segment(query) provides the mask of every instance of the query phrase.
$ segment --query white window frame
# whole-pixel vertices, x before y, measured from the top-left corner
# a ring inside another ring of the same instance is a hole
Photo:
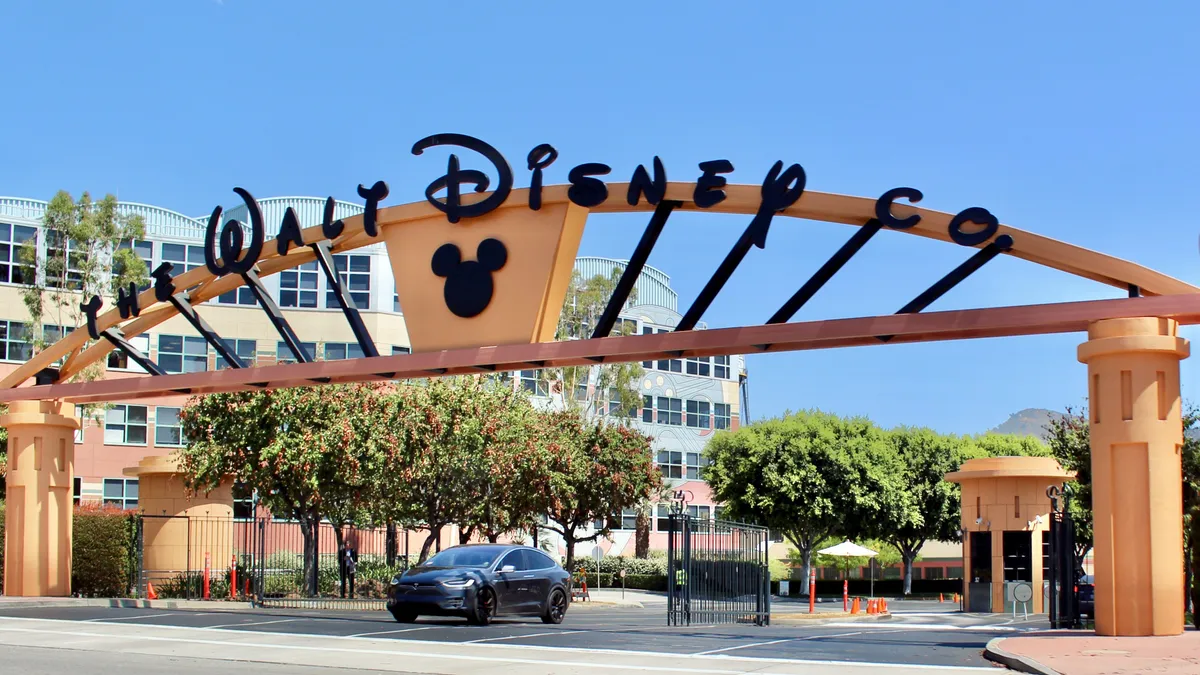
[[[149,437],[149,409],[146,405],[126,404],[115,404],[105,412],[104,437],[104,445],[147,446]],[[130,423],[130,413],[132,409],[141,409],[144,422],[136,423]],[[143,440],[139,442],[130,440],[130,427],[141,428]],[[118,427],[120,431],[121,439],[110,438],[110,431],[116,432]],[[123,420],[119,422],[112,421],[112,415],[119,411]]]
[[[173,406],[155,406],[155,428],[154,445],[161,447],[183,447],[187,445],[187,440],[183,434],[181,423],[178,417],[183,408]],[[161,442],[159,436],[160,429],[178,429],[179,442],[175,443],[165,442]],[[162,420],[165,410],[169,416],[170,411],[174,411],[175,419],[175,424],[163,424]]]

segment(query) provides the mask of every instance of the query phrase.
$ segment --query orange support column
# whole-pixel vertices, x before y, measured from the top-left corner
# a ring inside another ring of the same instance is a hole
[[[8,457],[4,587],[4,596],[69,596],[72,558],[73,476],[74,433],[79,427],[73,404],[43,401],[18,401],[10,404],[8,413],[0,418],[0,422],[8,431]]]
[[[1179,361],[1190,354],[1187,341],[1177,336],[1177,322],[1167,319],[1139,318],[1098,321],[1089,326],[1089,340],[1078,348],[1078,359],[1088,365],[1090,436],[1092,456],[1096,633],[1123,636],[1174,635],[1183,633],[1183,560],[1181,452],[1182,441]]]

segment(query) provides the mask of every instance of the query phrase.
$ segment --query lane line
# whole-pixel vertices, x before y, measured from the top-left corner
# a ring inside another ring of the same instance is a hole
[[[497,643],[495,644],[473,645],[469,648],[518,651],[523,650],[595,655],[609,657],[615,654],[629,654],[650,657],[668,656],[678,659],[728,659],[737,657],[721,654],[698,656],[692,654],[615,648],[564,647],[541,645],[520,645]],[[929,670],[950,670],[959,669],[995,673],[995,667],[933,665],[917,663],[886,663],[853,661],[854,665],[879,668],[919,668]],[[56,631],[38,631],[26,629],[4,627],[2,621],[60,624],[80,624],[74,620],[0,616],[0,630],[52,633]],[[367,641],[380,639],[370,637],[358,638],[314,634],[255,631],[254,635],[294,638],[299,637],[342,639]],[[849,663],[837,661],[807,660],[767,657],[755,657],[751,660],[774,663],[806,665],[836,665]],[[465,643],[434,640],[416,640],[402,639],[397,642],[427,646],[461,645]],[[189,627],[164,624],[143,627],[161,630],[197,630]],[[223,629],[213,632],[225,632],[232,636],[236,635],[245,636],[248,632]],[[849,627],[862,628],[861,624],[849,624]],[[124,624],[111,624],[116,628]]]
[[[273,624],[288,622],[302,621],[303,619],[292,618],[290,619],[283,619],[266,621],[226,624],[196,627],[202,629],[206,630],[230,628],[237,628],[245,626],[249,626]]]
[[[158,642],[220,646],[226,651],[232,648],[250,648],[295,651],[364,654],[373,654],[383,656],[452,660],[491,663],[503,663],[626,671],[705,673],[716,675],[745,675],[746,669],[728,670],[709,668],[654,666],[606,663],[593,661],[563,661],[494,656],[476,656],[457,653],[435,654],[424,652],[348,647],[323,647],[307,645],[291,645],[153,636],[133,635],[120,638]],[[791,659],[744,659],[742,660],[807,665],[844,666],[848,664],[860,667],[887,668],[924,671],[935,670],[973,671],[994,673],[995,669],[991,667],[958,666]],[[113,634],[76,631],[46,630],[0,626],[0,632],[29,633],[90,638],[113,638]],[[727,661],[737,658],[723,654],[701,656],[657,652],[649,654],[659,657]],[[486,645],[490,650],[505,647],[515,649],[538,649],[516,645]],[[456,643],[434,642],[444,647]],[[559,649],[559,651],[578,652],[586,650]],[[297,634],[283,634],[293,638]]]
[[[567,631],[559,631],[539,633],[521,635],[503,636],[466,641],[462,644],[470,644],[490,642],[504,640],[512,640],[544,636],[573,634],[589,632],[585,630],[571,630]]]
[[[741,649],[778,644],[795,640],[795,638],[788,638],[771,641],[747,644],[693,653],[692,656],[700,656],[709,655]]]
[[[359,638],[377,635],[381,635],[426,630],[436,628],[433,626],[400,629],[385,631],[372,632],[348,635],[343,637],[355,638]]]
[[[149,618],[158,618],[168,616],[176,616],[186,614],[181,612],[167,612],[165,613],[144,614],[140,615],[121,617],[104,617],[82,620],[80,622],[89,622],[93,623],[100,622],[110,622],[132,620],[137,620]],[[189,616],[200,616],[195,614]]]

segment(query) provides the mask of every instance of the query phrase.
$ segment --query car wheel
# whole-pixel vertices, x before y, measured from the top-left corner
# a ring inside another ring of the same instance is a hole
[[[398,609],[391,612],[395,620],[400,623],[412,623],[416,621],[418,615],[415,611]]]
[[[469,618],[471,622],[476,625],[485,626],[490,624],[496,613],[496,596],[493,590],[489,588],[483,588],[476,594],[475,607]]]
[[[554,589],[551,594],[548,600],[545,611],[541,617],[543,622],[547,624],[559,624],[563,621],[567,607],[567,600],[565,595],[561,589]]]

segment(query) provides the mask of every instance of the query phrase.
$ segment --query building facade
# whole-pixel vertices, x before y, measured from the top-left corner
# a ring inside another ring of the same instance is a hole
[[[719,510],[701,479],[702,448],[717,430],[737,428],[741,414],[740,394],[746,375],[742,356],[646,361],[639,386],[643,404],[622,418],[654,437],[655,458],[669,485],[686,493],[691,511],[712,518]],[[76,437],[74,502],[99,502],[130,509],[139,508],[139,482],[123,473],[146,457],[166,455],[186,444],[177,418],[188,397],[181,395],[113,404],[88,416]],[[41,226],[47,202],[32,199],[0,197],[0,376],[6,375],[33,355],[32,333],[21,295],[20,247],[32,239],[43,253],[49,243]],[[323,360],[355,358],[363,355],[322,272],[312,263],[262,279],[310,355]],[[410,352],[408,333],[383,243],[332,256],[343,282],[382,355]],[[241,288],[204,304],[199,312],[240,358],[260,366],[294,358],[247,288]],[[194,218],[154,206],[124,202],[117,207],[121,214],[141,216],[146,226],[145,239],[128,243],[150,269],[170,261],[176,274],[204,265],[203,240],[208,217]],[[169,373],[218,370],[229,366],[184,319],[177,315],[129,341]],[[677,295],[664,272],[647,266],[637,280],[635,300],[621,314],[622,325],[639,334],[669,331],[679,322]],[[285,210],[292,207],[304,227],[321,223],[325,199],[310,197],[278,197],[260,200],[268,240],[275,236]],[[514,387],[527,389],[537,405],[555,405],[553,389],[535,370],[506,374]],[[632,551],[633,513],[613,514],[614,538],[601,546],[613,553]],[[623,261],[600,258],[579,258],[575,269],[585,278],[625,268]],[[115,350],[107,359],[107,378],[143,376],[145,371]],[[50,342],[73,328],[74,320],[50,310],[44,318],[45,339]],[[662,539],[668,504],[655,505],[654,539]],[[363,213],[360,205],[337,201],[333,217],[342,218]],[[225,210],[224,219],[248,220],[244,204]],[[235,513],[246,507],[235,503]]]

